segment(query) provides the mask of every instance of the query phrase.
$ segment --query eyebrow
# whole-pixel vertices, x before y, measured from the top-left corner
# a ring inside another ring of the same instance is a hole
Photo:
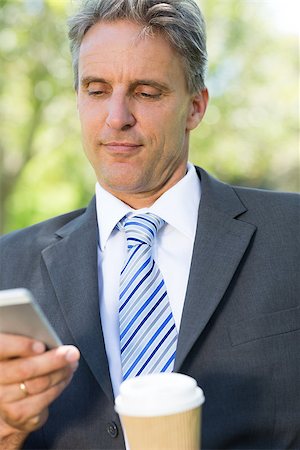
[[[92,76],[86,76],[88,77],[83,77],[80,81],[81,86],[83,87],[87,87],[89,84],[94,82],[94,83],[98,82],[99,83],[108,83],[108,81],[104,79]]]
[[[132,84],[131,82],[131,88],[134,88],[140,85],[152,86],[152,87],[156,88],[165,92],[169,92],[170,91],[170,87],[169,87],[165,84],[154,80],[148,79],[137,79],[139,80],[135,80]]]
[[[137,86],[142,85],[151,86],[158,89],[163,91],[164,92],[168,92],[171,90],[166,84],[150,79],[137,79],[130,83],[130,90],[134,90]],[[93,76],[86,76],[88,77],[83,77],[81,80],[81,86],[86,88],[91,83],[100,83],[111,84],[109,80],[105,80],[104,78],[101,78]]]

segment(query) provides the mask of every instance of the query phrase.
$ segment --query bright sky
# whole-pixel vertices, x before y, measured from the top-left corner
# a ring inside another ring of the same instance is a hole
[[[265,5],[267,10],[270,11],[271,16],[270,17],[278,27],[280,31],[290,34],[300,34],[300,0],[261,0]]]

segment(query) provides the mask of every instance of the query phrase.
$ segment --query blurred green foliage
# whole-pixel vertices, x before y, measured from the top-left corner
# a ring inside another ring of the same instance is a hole
[[[85,205],[94,193],[95,177],[82,151],[71,67],[66,28],[66,18],[78,2],[66,0],[0,0],[0,233],[7,232]],[[297,35],[280,34],[270,23],[261,2],[246,0],[201,0],[200,3],[207,21],[209,68],[207,82],[210,92],[210,104],[205,118],[193,135],[191,141],[191,160],[227,182],[265,188],[295,191],[299,190],[298,139],[298,66],[299,60]]]

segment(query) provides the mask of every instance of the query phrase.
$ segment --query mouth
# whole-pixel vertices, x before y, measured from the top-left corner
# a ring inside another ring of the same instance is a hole
[[[142,146],[141,144],[125,142],[108,142],[106,143],[102,143],[109,152],[116,153],[130,153],[141,148]]]

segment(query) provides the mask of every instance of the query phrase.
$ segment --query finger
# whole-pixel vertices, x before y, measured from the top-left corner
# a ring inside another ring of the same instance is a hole
[[[48,408],[46,408],[38,415],[29,420],[23,427],[24,429],[24,431],[31,432],[41,427],[47,421],[49,413],[48,410]]]
[[[3,420],[12,427],[24,431],[32,431],[43,425],[43,419],[45,416],[45,411],[48,407],[61,393],[69,383],[72,378],[57,384],[44,392],[33,396],[29,396],[18,402],[3,404],[0,413]]]
[[[22,431],[10,426],[0,417],[0,437],[1,435],[0,444],[0,449],[4,450],[8,448],[14,449],[21,448],[22,443],[24,442],[28,434],[28,433]],[[9,447],[9,444],[13,444],[16,446]],[[7,438],[8,440],[10,442],[7,442]]]
[[[9,334],[0,334],[0,361],[18,357],[26,357],[34,355],[43,353],[46,349],[43,343],[24,336]]]
[[[22,385],[25,386],[23,382],[19,384],[5,385],[0,385],[0,410],[2,406],[2,405],[6,403],[9,403],[20,400],[26,397],[27,395],[26,391],[26,387],[22,389]]]
[[[69,365],[59,370],[53,372],[49,374],[42,377],[34,378],[27,381],[26,382],[27,395],[36,395],[43,392],[60,383],[64,381],[68,381],[78,366],[78,362],[75,364]]]
[[[34,378],[18,384],[4,385],[0,385],[0,404],[14,402],[23,399],[29,395],[35,395],[43,392],[53,386],[65,380],[68,380],[76,369],[78,365],[77,361],[76,363],[67,366],[42,377]]]
[[[51,373],[75,362],[79,360],[80,354],[77,348],[73,346],[62,346],[33,357],[23,358],[19,358],[12,360],[4,361],[0,362],[0,384],[16,384]]]

